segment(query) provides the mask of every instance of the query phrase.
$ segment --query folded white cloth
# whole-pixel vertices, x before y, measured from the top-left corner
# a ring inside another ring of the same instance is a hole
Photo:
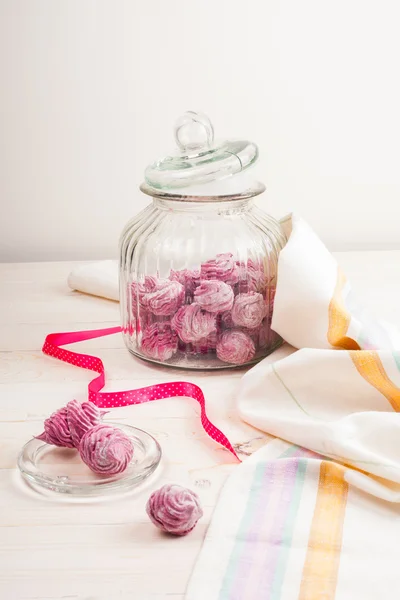
[[[299,351],[274,363],[274,357],[269,357],[253,368],[242,378],[237,400],[238,412],[245,421],[277,438],[269,443],[241,465],[226,483],[187,591],[186,600],[253,600],[257,598],[276,600],[371,600],[394,598],[400,583],[397,564],[400,517],[400,337],[396,328],[373,320],[355,301],[349,285],[332,257],[317,237],[301,219],[293,218],[289,239],[280,256],[272,328]]]
[[[292,231],[287,244],[280,254],[278,269],[278,282],[273,315],[272,327],[289,343],[300,350],[276,363],[269,360],[261,362],[242,378],[238,396],[238,410],[243,419],[254,426],[276,436],[396,483],[400,483],[400,416],[396,413],[400,408],[400,355],[394,349],[400,337],[397,329],[372,320],[366,311],[359,308],[352,295],[350,286],[335,261],[315,234],[301,219],[294,218]]]
[[[94,262],[79,266],[72,270],[68,278],[68,284],[71,289],[117,301],[119,301],[118,263],[119,261],[109,260]]]

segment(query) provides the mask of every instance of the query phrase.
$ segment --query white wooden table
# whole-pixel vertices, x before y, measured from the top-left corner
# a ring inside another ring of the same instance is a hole
[[[41,431],[43,420],[53,411],[73,398],[84,400],[91,373],[42,356],[40,349],[46,334],[52,332],[106,327],[119,324],[119,308],[117,303],[72,292],[66,285],[66,278],[74,263],[32,263],[28,264],[0,264],[0,596],[3,600],[138,600],[183,599],[186,586],[223,483],[236,464],[230,454],[207,438],[200,425],[198,405],[191,399],[173,399],[113,410],[111,419],[139,426],[158,438],[163,450],[162,466],[141,490],[121,499],[73,502],[63,499],[49,499],[31,490],[21,479],[16,470],[16,459],[22,444]],[[241,422],[235,414],[235,389],[243,371],[205,374],[158,368],[134,359],[125,349],[119,334],[79,344],[78,349],[94,353],[102,358],[106,367],[110,390],[128,389],[176,379],[191,381],[201,386],[206,396],[210,418],[225,432],[244,458],[262,445],[266,436]],[[353,285],[368,306],[378,311],[388,320],[400,323],[400,251],[338,253],[337,257]],[[149,493],[167,481],[189,486],[200,494],[205,514],[195,530],[185,538],[166,538],[147,519],[144,508]],[[274,359],[287,353],[288,349],[280,349]]]

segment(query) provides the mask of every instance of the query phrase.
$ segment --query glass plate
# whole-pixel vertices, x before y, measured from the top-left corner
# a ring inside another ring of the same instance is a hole
[[[18,458],[18,466],[23,477],[30,483],[54,492],[79,496],[102,496],[117,492],[121,493],[137,486],[154,472],[159,464],[161,457],[161,449],[158,443],[151,435],[140,429],[124,424],[106,422],[119,428],[130,437],[134,446],[134,452],[132,460],[126,470],[122,473],[109,476],[104,476],[93,473],[82,461],[76,449],[62,448],[51,445],[34,438],[24,445]]]

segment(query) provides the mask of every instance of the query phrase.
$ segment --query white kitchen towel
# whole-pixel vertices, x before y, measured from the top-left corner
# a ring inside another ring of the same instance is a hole
[[[374,320],[353,298],[350,286],[337,264],[313,231],[301,219],[293,218],[289,240],[279,257],[277,286],[272,324],[272,328],[294,347],[299,348],[297,352],[275,363],[268,360],[261,362],[242,377],[238,398],[238,412],[246,422],[273,435],[390,481],[400,483],[400,354],[399,335],[397,329]]]
[[[187,589],[186,600],[389,600],[397,598],[400,580],[398,565],[400,530],[400,504],[382,500],[361,490],[349,478],[357,473],[336,462],[327,460],[304,449],[276,439],[270,442],[238,467],[228,479],[221,493]]]
[[[375,600],[397,598],[400,585],[398,565],[400,530],[400,344],[397,329],[372,318],[353,297],[349,283],[326,248],[304,221],[294,216],[287,224],[289,239],[279,258],[277,287],[272,328],[299,351],[279,360],[269,357],[245,373],[238,390],[237,405],[240,416],[248,423],[274,436],[268,444],[238,467],[224,487],[187,591],[186,600]]]
[[[118,263],[116,260],[104,260],[106,261],[93,262],[86,264],[77,266],[70,274],[68,278],[68,284],[71,289],[117,301],[119,300]]]

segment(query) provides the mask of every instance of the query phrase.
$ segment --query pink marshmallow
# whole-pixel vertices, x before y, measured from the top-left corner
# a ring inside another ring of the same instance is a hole
[[[230,285],[236,284],[239,280],[239,269],[231,253],[224,253],[220,254],[217,254],[215,259],[213,259],[201,264],[201,280],[217,280],[222,281]]]
[[[238,365],[246,363],[254,357],[255,353],[255,346],[253,341],[247,333],[239,330],[227,330],[220,335],[216,348],[217,356],[221,361]]]
[[[149,357],[162,362],[168,360],[177,352],[178,346],[178,337],[168,322],[157,322],[145,327],[142,334],[141,351]]]
[[[94,472],[101,475],[111,475],[121,473],[127,468],[133,456],[134,449],[131,439],[121,430],[115,427],[103,424],[99,424],[85,433],[80,441],[79,452],[84,463]]]
[[[59,409],[44,421],[44,432],[36,438],[54,446],[73,448],[77,448],[84,433],[94,426],[100,423],[102,418],[106,411],[100,411],[96,405],[91,402],[80,403],[76,400],[72,400],[66,406]]]
[[[231,309],[234,301],[234,294],[232,288],[227,284],[221,281],[213,280],[205,280],[200,282],[200,286],[194,291],[194,299],[203,309],[213,313],[220,313]]]
[[[171,328],[176,331],[181,340],[187,343],[196,342],[201,339],[206,337],[214,331],[216,330],[216,315],[202,310],[196,302],[192,304],[181,307],[175,314],[171,321]]]
[[[235,298],[232,310],[232,320],[235,325],[252,329],[258,327],[261,323],[266,314],[267,310],[264,298],[261,294],[254,292],[250,292],[248,293],[238,294]]]
[[[158,279],[153,290],[144,294],[142,301],[143,307],[151,312],[155,315],[166,316],[174,314],[177,310],[184,302],[185,292],[183,285],[179,282],[166,279]]]
[[[199,519],[204,515],[197,494],[186,488],[176,485],[165,485],[152,493],[147,503],[146,508],[147,514],[154,525],[163,531],[175,535],[182,536],[187,534],[194,529]]]

